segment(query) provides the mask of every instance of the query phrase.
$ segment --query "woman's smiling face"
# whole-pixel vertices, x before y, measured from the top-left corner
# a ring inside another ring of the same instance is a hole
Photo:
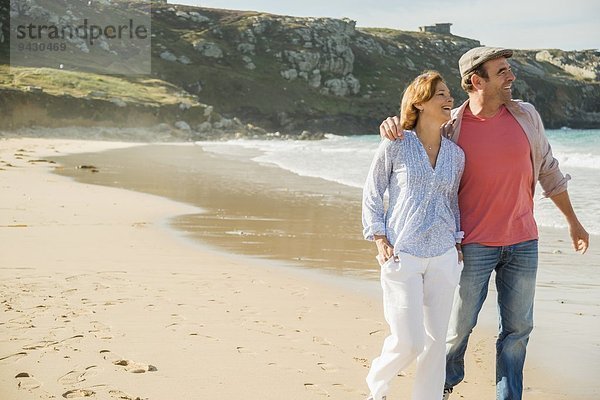
[[[453,106],[454,100],[450,93],[450,90],[444,82],[440,81],[436,85],[433,97],[429,100],[420,104],[422,111],[421,117],[432,118],[438,119],[440,121],[440,125],[450,119],[450,112]]]

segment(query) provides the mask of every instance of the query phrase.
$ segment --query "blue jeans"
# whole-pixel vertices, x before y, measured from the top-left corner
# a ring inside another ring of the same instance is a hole
[[[478,244],[463,245],[464,265],[458,289],[455,296],[447,339],[446,370],[446,379],[445,388],[452,388],[463,380],[465,374],[464,367],[464,357],[469,337],[477,322],[477,318],[488,292],[488,284],[493,270],[497,273],[495,281],[498,295],[497,303],[499,315],[499,333],[496,345],[496,380],[497,400],[522,400],[523,370],[529,336],[533,328],[533,308],[538,258],[538,240],[532,240],[508,246],[486,246]]]

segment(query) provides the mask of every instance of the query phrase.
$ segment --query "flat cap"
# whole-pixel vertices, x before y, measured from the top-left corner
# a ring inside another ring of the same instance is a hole
[[[471,72],[487,61],[501,57],[510,58],[513,54],[513,50],[496,47],[487,47],[478,47],[471,49],[461,56],[459,60],[459,70],[462,77]]]

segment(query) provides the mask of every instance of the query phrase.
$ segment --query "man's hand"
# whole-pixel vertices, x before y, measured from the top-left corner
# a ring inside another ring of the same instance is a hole
[[[571,237],[573,246],[576,251],[581,251],[581,254],[585,254],[589,246],[589,235],[587,231],[583,227],[579,221],[576,221],[569,225],[569,233]]]
[[[568,190],[566,190],[550,198],[564,215],[569,226],[569,232],[575,252],[580,250],[583,255],[586,252],[589,245],[589,235],[579,221],[574,211],[570,201]]]
[[[377,246],[378,252],[377,258],[381,264],[387,262],[390,258],[394,257],[393,250],[393,246],[389,242],[386,236],[382,235],[375,235],[374,238],[376,246]]]
[[[403,131],[400,126],[400,120],[398,116],[389,117],[381,123],[380,128],[380,134],[382,138],[386,138],[392,141],[396,139],[403,139],[404,135]]]

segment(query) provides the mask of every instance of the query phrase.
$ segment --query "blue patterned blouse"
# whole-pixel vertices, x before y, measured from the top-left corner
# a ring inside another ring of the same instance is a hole
[[[373,235],[386,235],[389,241],[394,247],[394,253],[403,252],[419,257],[432,257],[442,255],[462,239],[464,233],[460,231],[460,218],[457,193],[465,162],[464,152],[454,143],[443,137],[435,168],[431,167],[426,151],[414,131],[404,131],[405,139],[392,141],[384,139],[380,145],[373,160],[363,191],[362,219],[364,239],[373,240]],[[384,206],[384,192],[389,191],[389,205],[386,212]]]

